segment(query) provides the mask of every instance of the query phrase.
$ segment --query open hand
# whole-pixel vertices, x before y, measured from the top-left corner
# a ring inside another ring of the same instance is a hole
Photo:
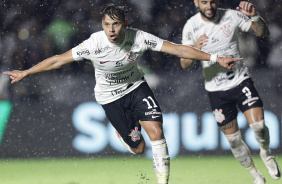
[[[195,44],[195,48],[197,48],[201,50],[201,48],[207,45],[206,42],[208,42],[208,35],[207,37],[205,33],[204,35],[201,35],[197,40]]]
[[[15,70],[16,71],[11,71],[3,72],[3,74],[5,74],[9,75],[12,80],[11,83],[13,83],[17,82],[21,80],[28,75],[27,74],[25,71],[21,71]]]
[[[239,61],[243,59],[244,58],[239,58],[223,57],[218,57],[217,62],[222,66],[230,70],[232,70],[232,66],[234,65],[236,61]]]

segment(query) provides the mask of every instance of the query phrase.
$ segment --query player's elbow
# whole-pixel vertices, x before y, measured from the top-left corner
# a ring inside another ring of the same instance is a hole
[[[61,58],[60,57],[62,56],[58,55],[56,55],[52,57],[50,61],[51,63],[51,69],[50,67],[51,71],[53,69],[59,69],[63,64],[64,66],[64,64]]]
[[[263,29],[265,30],[259,31],[255,34],[259,37],[263,38],[267,38],[270,34],[270,32],[268,28]]]
[[[190,69],[194,66],[194,61],[192,60],[185,59],[181,58],[180,62],[181,68],[185,70]]]

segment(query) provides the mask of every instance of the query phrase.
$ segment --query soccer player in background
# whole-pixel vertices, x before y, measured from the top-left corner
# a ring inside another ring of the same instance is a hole
[[[204,60],[201,62],[203,74],[205,78],[205,88],[208,92],[210,103],[216,120],[219,127],[226,137],[230,144],[231,150],[234,156],[243,167],[249,172],[253,179],[255,184],[265,184],[265,177],[258,171],[252,159],[250,150],[242,139],[237,120],[237,105],[244,114],[250,126],[254,132],[255,137],[260,147],[260,155],[272,178],[279,179],[281,174],[279,166],[270,152],[269,147],[270,140],[268,127],[265,125],[263,103],[258,93],[243,61],[236,62],[232,70],[228,70],[217,64],[212,64]],[[232,57],[236,58],[240,56],[238,44],[238,33],[239,29],[244,32],[248,32],[260,37],[265,37],[269,35],[268,27],[262,17],[260,17],[253,4],[242,0],[236,10],[218,8],[219,0],[194,0],[194,5],[199,8],[199,13],[191,17],[184,26],[182,36],[182,44],[195,47],[205,52],[226,57]],[[181,65],[184,70],[193,66],[195,60],[187,59],[181,59]]]
[[[54,56],[46,59],[31,68],[27,70],[21,71],[3,72],[12,78],[11,84],[17,82],[29,75],[59,68],[66,64],[84,59],[91,60],[95,70],[95,75],[96,83],[94,91],[96,100],[104,109],[107,117],[117,132],[119,138],[127,150],[134,154],[140,154],[144,152],[145,142],[141,133],[141,125],[149,137],[152,145],[153,163],[157,179],[159,184],[167,184],[169,179],[170,167],[170,159],[166,141],[164,135],[162,125],[163,119],[160,107],[152,91],[145,80],[143,73],[137,62],[141,56],[146,50],[159,51],[175,55],[179,57],[201,60],[209,60],[213,63],[217,62],[224,67],[230,69],[234,62],[242,59],[225,58],[219,57],[215,54],[211,55],[194,48],[186,46],[174,44],[163,40],[155,36],[137,29],[128,28],[128,21],[125,15],[126,12],[124,7],[113,4],[107,4],[101,12],[103,30],[92,34],[90,38],[63,54]]]

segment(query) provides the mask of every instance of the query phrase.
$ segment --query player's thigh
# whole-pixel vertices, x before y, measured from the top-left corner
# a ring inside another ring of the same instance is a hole
[[[262,107],[256,107],[249,109],[244,112],[244,114],[249,124],[254,123],[260,121],[264,119],[264,112]]]
[[[221,127],[231,123],[232,122],[237,118],[238,111],[237,109],[236,100],[232,99],[227,91],[218,91],[216,92],[208,92],[211,108],[218,126]]]
[[[155,96],[153,92],[146,82],[145,82],[140,85],[140,88],[134,93],[134,97],[132,99],[132,111],[133,117],[141,121],[154,121],[163,122],[162,110],[161,109]]]
[[[238,106],[240,109],[244,114],[248,122],[249,123],[253,123],[261,120],[264,119],[263,104],[263,103],[256,89],[252,80],[253,79],[248,79],[244,81],[238,86],[238,90],[237,94],[239,95],[238,98],[237,102]]]
[[[111,103],[103,105],[102,106],[105,111],[106,115],[108,119],[116,130],[127,144],[131,147],[133,148],[137,147],[140,143],[140,136],[141,126],[138,121],[134,121],[130,108],[130,104],[127,103],[129,96],[125,96],[125,97],[119,99]]]
[[[163,138],[163,134],[162,123],[163,121],[162,112],[157,100],[154,95],[147,83],[142,83],[138,91],[135,93],[132,113],[136,120],[137,119],[138,119],[141,125],[148,135],[151,141],[152,140],[158,140]]]

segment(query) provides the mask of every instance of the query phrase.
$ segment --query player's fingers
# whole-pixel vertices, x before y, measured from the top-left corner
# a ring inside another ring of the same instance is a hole
[[[244,4],[242,0],[239,4],[240,9],[244,10],[242,9],[244,9]]]
[[[238,61],[243,60],[243,58],[232,58],[233,61]]]
[[[242,1],[242,3],[240,7],[243,9],[241,10],[247,11],[248,7],[248,2],[244,1]]]
[[[252,3],[248,3],[247,7],[247,11],[250,12],[252,11],[253,4]]]
[[[5,74],[9,75],[13,72],[3,72],[3,74]]]

